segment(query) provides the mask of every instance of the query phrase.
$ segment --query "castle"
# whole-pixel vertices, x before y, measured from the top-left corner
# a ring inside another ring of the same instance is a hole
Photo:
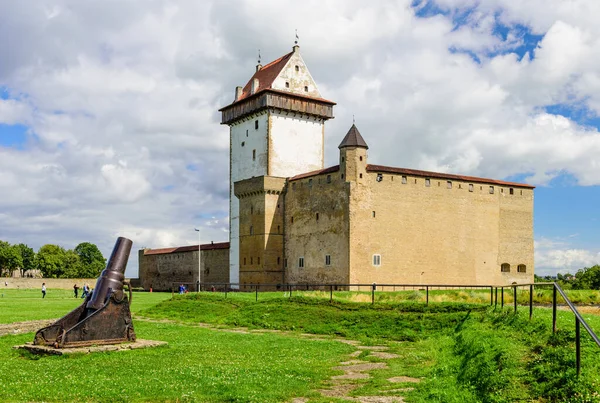
[[[334,103],[322,97],[296,46],[290,53],[264,66],[259,63],[253,76],[244,87],[236,87],[234,102],[220,109],[223,123],[230,127],[230,242],[201,246],[202,268],[198,267],[198,246],[140,251],[140,279],[145,288],[170,289],[172,283],[221,282],[238,284],[242,288],[250,284],[312,283],[343,284],[473,284],[492,285],[533,282],[533,187],[527,184],[369,164],[367,143],[354,123],[339,145],[339,165],[324,168],[324,123],[333,117]]]

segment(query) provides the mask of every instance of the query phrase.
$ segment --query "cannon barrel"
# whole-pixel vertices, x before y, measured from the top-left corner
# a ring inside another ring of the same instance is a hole
[[[132,246],[132,241],[123,237],[119,237],[116,242],[106,267],[102,272],[96,283],[93,293],[86,306],[88,312],[92,310],[97,310],[103,307],[108,297],[115,292],[123,292],[124,274]]]

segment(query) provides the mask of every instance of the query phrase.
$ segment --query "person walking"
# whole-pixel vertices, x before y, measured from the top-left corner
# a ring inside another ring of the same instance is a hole
[[[78,296],[78,292],[79,288],[76,283],[73,287],[74,293],[74,297],[77,298]]]
[[[41,288],[42,294],[42,298],[45,298],[46,294],[46,288],[45,281],[42,285],[42,290]]]

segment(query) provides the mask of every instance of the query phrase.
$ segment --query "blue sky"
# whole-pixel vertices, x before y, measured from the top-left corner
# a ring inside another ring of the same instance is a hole
[[[0,33],[13,39],[0,44],[0,148],[0,240],[28,243],[36,249],[49,241],[71,248],[83,241],[96,242],[107,255],[117,234],[131,237],[138,246],[159,247],[192,244],[198,240],[194,227],[202,227],[203,242],[228,240],[228,130],[219,124],[218,108],[229,103],[236,85],[244,85],[253,72],[257,47],[267,62],[287,53],[295,36],[289,26],[298,28],[303,55],[323,96],[336,102],[335,118],[326,124],[326,164],[337,159],[337,145],[355,117],[370,147],[370,161],[380,164],[528,182],[536,186],[534,208],[537,274],[571,271],[600,261],[599,209],[600,191],[600,44],[600,30],[595,19],[600,5],[565,7],[561,0],[471,2],[462,0],[365,2],[350,0],[325,4],[311,0],[299,6],[286,1],[267,4],[238,0],[235,8],[220,2],[183,0],[165,8],[150,3],[142,7],[105,6],[101,11],[84,3],[73,5],[64,0],[35,0],[27,5],[0,5]],[[133,256],[127,273],[135,275],[138,260]]]

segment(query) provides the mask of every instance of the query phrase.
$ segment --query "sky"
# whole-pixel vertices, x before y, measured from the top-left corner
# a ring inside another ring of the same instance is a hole
[[[263,64],[290,52],[297,28],[301,53],[324,98],[336,101],[335,118],[325,124],[325,166],[337,164],[337,146],[355,119],[358,128],[369,145],[369,161],[376,164],[519,181],[535,185],[534,226],[536,275],[572,272],[600,263],[600,26],[600,2],[593,0],[416,0],[406,1],[312,0],[298,1],[97,0],[0,0],[0,240],[27,244],[36,249],[49,242],[73,249],[79,242],[94,242],[107,257],[118,235],[133,239],[134,247],[126,275],[137,276],[137,249],[193,244],[228,240],[228,127],[220,124],[219,108],[232,103],[236,85],[244,85],[254,73],[259,48]]]

